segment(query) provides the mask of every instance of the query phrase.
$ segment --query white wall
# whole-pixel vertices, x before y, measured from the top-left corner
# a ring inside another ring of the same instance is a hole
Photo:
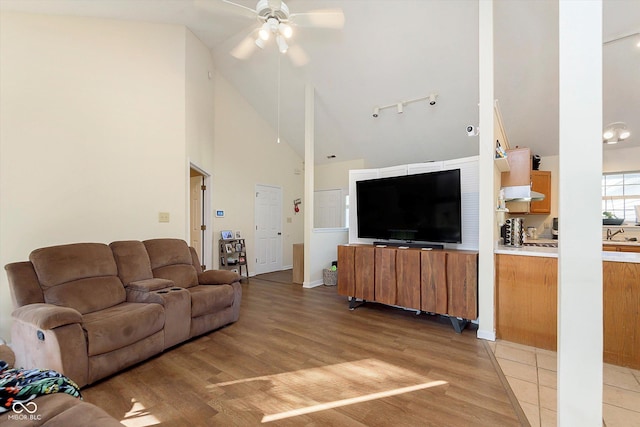
[[[603,173],[614,172],[623,172],[640,171],[640,147],[635,147],[631,148],[625,148],[607,149],[603,150]]]
[[[323,269],[330,268],[331,262],[337,260],[337,246],[348,243],[349,237],[348,229],[314,229],[311,235],[311,244],[306,244],[304,249],[311,248],[311,256],[310,258],[311,264],[309,268],[310,276],[310,281],[304,283],[304,287],[308,288],[320,285],[324,283],[323,278]]]
[[[354,169],[364,169],[365,163],[363,159],[356,160],[330,163],[322,165],[315,165],[314,176],[315,190],[348,189],[349,183],[349,170]]]
[[[162,236],[184,238],[186,217],[185,82],[185,28],[180,26],[82,18],[16,14],[3,14],[0,18],[0,195],[0,265],[27,259],[31,250],[42,246],[87,241],[108,242],[121,239],[143,239]],[[11,306],[6,276],[2,273],[0,281],[0,337],[9,338]],[[157,223],[160,210],[171,213],[171,223]]]
[[[291,267],[293,263],[293,244],[303,242],[303,213],[306,206],[303,202],[300,213],[294,214],[293,200],[304,196],[304,176],[300,173],[303,169],[302,160],[285,141],[277,145],[275,131],[221,75],[216,73],[215,77],[214,132],[213,201],[215,210],[221,209],[225,210],[225,218],[214,218],[214,233],[217,242],[220,230],[228,229],[242,231],[246,240],[249,272],[253,272],[255,264],[254,216],[255,184],[278,186],[283,189],[283,268]],[[217,260],[217,244],[213,251]]]
[[[214,158],[214,134],[215,72],[213,58],[209,49],[190,31],[185,29],[186,33],[185,88],[185,129],[187,153],[187,161],[209,174],[213,174]],[[204,221],[208,228],[205,240],[205,253],[201,262],[209,268],[217,264],[216,259],[213,254],[213,247],[217,248],[219,234],[214,235],[211,217]],[[207,195],[204,201],[205,212],[213,213],[211,193],[215,190],[209,181]],[[189,220],[187,220],[185,233],[189,233]],[[185,206],[187,219],[189,219],[189,207]]]

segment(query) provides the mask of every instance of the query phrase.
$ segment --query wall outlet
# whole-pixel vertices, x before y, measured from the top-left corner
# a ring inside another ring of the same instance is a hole
[[[158,219],[159,222],[162,223],[166,223],[170,222],[170,213],[168,212],[159,212]]]

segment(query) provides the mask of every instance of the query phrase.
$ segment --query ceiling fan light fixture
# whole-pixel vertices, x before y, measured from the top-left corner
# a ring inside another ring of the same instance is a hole
[[[282,35],[278,34],[278,36],[276,38],[276,42],[278,46],[279,51],[283,54],[287,52],[288,48],[288,44],[287,44],[285,39]]]
[[[261,49],[263,49],[265,45],[264,40],[262,38],[258,37],[255,41],[255,44]]]
[[[267,22],[265,22],[260,29],[258,33],[260,39],[264,41],[268,40],[270,36],[270,30],[269,26]]]
[[[293,34],[293,30],[291,26],[285,23],[281,22],[278,26],[278,30],[281,35],[285,37],[283,38],[290,39]]]

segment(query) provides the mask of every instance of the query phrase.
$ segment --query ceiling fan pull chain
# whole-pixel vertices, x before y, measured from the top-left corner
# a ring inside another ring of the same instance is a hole
[[[277,54],[278,61],[277,80],[278,78],[277,87],[277,143],[280,144],[280,107],[281,101],[280,103],[281,81],[281,55]]]

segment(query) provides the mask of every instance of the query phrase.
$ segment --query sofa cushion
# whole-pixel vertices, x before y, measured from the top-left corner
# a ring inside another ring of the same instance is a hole
[[[190,265],[171,265],[168,266],[157,268],[153,270],[154,277],[157,278],[166,279],[172,281],[177,287],[188,288],[198,285],[198,277],[194,268]]]
[[[191,317],[194,318],[199,316],[216,312],[228,307],[232,305],[234,300],[234,290],[232,286],[228,285],[211,286],[201,285],[189,288],[191,295]]]
[[[182,264],[192,266],[192,260],[190,251],[188,246],[184,240],[167,238],[165,239],[155,239],[147,240],[143,242],[147,250],[151,264],[152,270],[162,267],[171,265]]]
[[[119,349],[139,341],[163,329],[165,319],[163,307],[159,304],[135,303],[126,302],[100,311],[87,314],[83,316],[83,324],[88,344],[88,355],[93,356]]]
[[[184,240],[164,238],[166,239],[154,239],[143,241],[148,253],[153,273],[153,277],[166,279],[174,282],[176,286],[186,288],[198,285],[197,271],[194,267],[190,249]]]
[[[125,286],[132,282],[153,278],[150,260],[144,244],[140,241],[116,241],[109,245],[112,251],[117,267],[119,276]]]
[[[117,267],[110,248],[106,245],[98,243],[81,243],[75,244],[56,246],[34,250],[29,257],[44,293],[44,299],[46,303],[71,307],[84,314],[116,305],[125,301],[126,293],[123,285],[117,275]]]
[[[126,301],[126,292],[119,279],[113,275],[106,277],[102,277],[83,279],[55,286],[45,290],[44,293],[46,303],[61,306],[73,308],[83,314],[102,310]]]

